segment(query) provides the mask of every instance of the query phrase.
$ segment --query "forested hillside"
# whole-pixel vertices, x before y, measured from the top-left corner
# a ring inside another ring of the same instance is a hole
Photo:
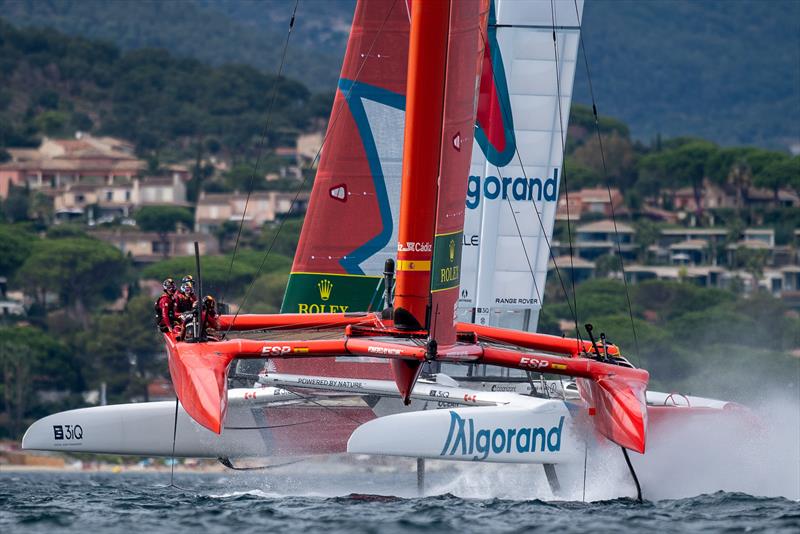
[[[587,0],[584,21],[584,39],[600,111],[629,123],[636,138],[649,140],[659,133],[665,136],[693,135],[728,145],[741,144],[781,147],[800,142],[800,2],[792,0],[740,1],[710,0],[697,1],[679,0],[660,1],[616,0],[612,2]],[[589,102],[584,64],[578,61],[575,101]]]
[[[175,58],[166,50],[142,49],[122,53],[114,44],[66,36],[50,30],[18,30],[0,20],[0,76],[4,81],[0,88],[0,147],[37,145],[40,135],[71,135],[78,130],[114,135],[134,142],[139,152],[145,154],[171,152],[185,157],[194,154],[198,146],[211,153],[219,152],[235,160],[249,157],[260,139],[271,102],[275,77],[249,66],[231,64],[213,67],[195,60]],[[267,141],[270,146],[293,141],[298,131],[308,128],[315,118],[328,119],[331,101],[325,96],[315,96],[301,83],[284,77],[275,91],[276,98]]]
[[[650,140],[659,133],[665,136],[694,135],[728,145],[751,144],[784,149],[800,139],[800,3],[793,0],[690,1],[686,0],[587,0],[584,12],[584,33],[599,111],[622,119],[630,125],[633,138]],[[241,61],[269,73],[275,72],[294,1],[188,0],[169,2],[0,0],[0,14],[19,26],[49,26],[71,34],[109,39],[123,48],[164,47],[178,55],[193,57],[216,64]],[[338,75],[355,0],[300,0],[295,30],[289,48],[286,71],[315,90],[331,90]],[[590,101],[585,67],[580,62],[574,100],[586,103]]]

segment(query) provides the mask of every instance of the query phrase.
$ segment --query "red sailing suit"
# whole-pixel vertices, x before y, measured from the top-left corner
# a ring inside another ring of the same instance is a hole
[[[219,322],[218,315],[216,309],[209,309],[204,306],[202,314],[203,320],[203,330],[205,333],[209,329],[215,330],[219,330]]]
[[[178,291],[175,295],[176,310],[178,314],[181,314],[188,311],[192,311],[194,306],[197,301],[196,295],[192,294],[191,295]]]
[[[176,322],[175,311],[175,301],[172,295],[171,295],[164,291],[156,303],[156,312],[158,319],[158,325],[162,332],[172,332]]]

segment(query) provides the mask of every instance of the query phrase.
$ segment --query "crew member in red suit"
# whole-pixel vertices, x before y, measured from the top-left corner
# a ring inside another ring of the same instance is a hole
[[[178,314],[181,314],[193,310],[194,306],[197,301],[197,296],[195,295],[193,283],[192,281],[186,281],[181,284],[180,289],[175,296],[176,309]]]
[[[209,295],[203,299],[202,316],[203,320],[202,325],[204,334],[208,334],[209,330],[216,332],[220,330],[219,321],[219,316],[217,311],[215,299]]]
[[[163,292],[155,304],[156,320],[161,331],[165,333],[167,332],[172,333],[177,324],[175,306],[175,302],[176,284],[172,278],[167,278],[162,282]]]

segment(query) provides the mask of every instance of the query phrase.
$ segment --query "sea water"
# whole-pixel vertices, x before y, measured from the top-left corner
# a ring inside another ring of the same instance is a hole
[[[760,497],[739,493],[718,492],[686,498],[639,502],[629,497],[589,502],[519,498],[525,492],[520,475],[509,479],[515,498],[488,496],[502,479],[478,477],[473,488],[457,481],[460,475],[447,471],[430,473],[428,495],[417,497],[414,472],[390,472],[275,474],[175,474],[175,487],[169,487],[169,473],[136,474],[90,473],[0,473],[0,532],[107,532],[156,534],[163,532],[298,532],[517,532],[538,530],[549,532],[710,532],[800,532],[800,504],[784,497]],[[465,497],[438,490],[450,484],[462,494],[483,488],[487,498]],[[532,494],[538,490],[533,483],[527,490]]]
[[[0,471],[0,533],[31,532],[108,532],[157,534],[163,532],[326,532],[524,532],[536,530],[561,534],[573,532],[775,532],[800,533],[800,404],[794,393],[755,407],[753,424],[732,427],[711,425],[706,422],[653,432],[646,456],[630,454],[642,486],[644,502],[635,501],[636,488],[618,447],[605,444],[586,449],[585,463],[557,466],[561,489],[554,494],[540,465],[428,461],[423,496],[419,495],[414,460],[344,455],[301,459],[262,471],[199,473],[176,472],[172,486],[169,473],[27,472]]]

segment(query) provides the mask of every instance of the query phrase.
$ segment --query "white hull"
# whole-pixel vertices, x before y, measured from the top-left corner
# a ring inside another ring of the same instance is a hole
[[[385,380],[351,379],[346,380],[274,373],[259,378],[267,387],[230,390],[228,409],[222,434],[218,435],[198,425],[179,405],[174,455],[173,440],[175,401],[103,406],[66,411],[43,418],[32,425],[23,438],[22,449],[124,455],[211,458],[269,457],[276,454],[293,455],[291,448],[275,448],[274,430],[287,430],[297,439],[314,440],[318,424],[289,430],[264,409],[283,411],[330,401],[330,411],[324,410],[325,417],[336,419],[346,397],[366,410],[365,396],[380,397],[370,410],[376,418],[361,425],[342,439],[341,451],[348,436],[347,451],[352,453],[401,456],[446,460],[516,463],[566,464],[582,457],[585,436],[595,437],[583,428],[584,421],[575,415],[583,404],[565,399],[545,399],[509,392],[481,391],[462,387],[448,377],[440,375],[440,382],[419,381],[413,389],[411,406],[405,407],[397,398],[394,383]],[[668,415],[689,412],[686,407],[723,410],[727,403],[711,399],[647,392],[649,406],[667,406]],[[301,395],[283,388],[312,390]]]
[[[175,428],[175,401],[169,401],[102,406],[65,411],[42,418],[29,427],[22,440],[22,448],[32,450],[147,456],[173,456],[173,429],[176,433],[174,457],[212,458],[259,457],[269,456],[270,450],[264,438],[262,418],[258,417],[258,407],[271,403],[297,400],[295,395],[276,388],[262,388],[251,390],[231,390],[226,427],[220,436],[199,425],[179,406]]]

